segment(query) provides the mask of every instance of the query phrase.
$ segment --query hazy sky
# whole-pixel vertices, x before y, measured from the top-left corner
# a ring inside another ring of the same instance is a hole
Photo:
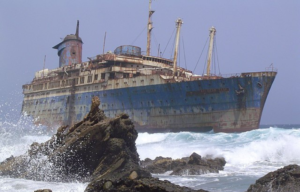
[[[152,55],[157,55],[159,43],[161,51],[166,50],[163,56],[170,59],[174,35],[167,48],[165,48],[175,28],[175,20],[180,17],[184,23],[182,27],[182,39],[184,44],[187,68],[193,70],[204,46],[211,26],[215,27],[217,31],[217,46],[219,63],[222,74],[262,71],[272,63],[279,71],[270,92],[264,110],[261,123],[300,123],[300,66],[300,0],[294,0],[225,0],[153,0],[152,7],[155,11],[153,18]],[[43,68],[44,56],[46,55],[46,68],[53,69],[58,67],[58,61],[57,50],[51,48],[59,43],[68,34],[74,34],[77,20],[80,20],[80,30],[79,34],[83,41],[83,61],[102,52],[104,35],[107,31],[106,46],[105,51],[112,50],[121,45],[133,44],[146,50],[146,30],[148,10],[148,0],[92,0],[87,1],[67,0],[60,1],[40,0],[23,1],[19,0],[0,0],[0,88],[1,92],[0,103],[13,103],[20,110],[22,99],[22,85],[31,81],[35,72]],[[202,74],[206,54],[197,66],[195,73]],[[185,67],[183,46],[180,47],[180,65]]]

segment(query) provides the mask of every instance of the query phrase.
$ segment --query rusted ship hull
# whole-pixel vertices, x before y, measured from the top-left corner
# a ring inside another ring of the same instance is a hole
[[[275,71],[267,72],[247,73],[243,73],[238,76],[226,77],[222,77],[211,79],[199,79],[188,81],[175,82],[169,79],[165,79],[160,75],[154,74],[129,78],[106,80],[108,81],[91,81],[90,83],[82,85],[78,84],[71,84],[52,89],[26,92],[23,104],[23,113],[31,116],[39,123],[53,126],[54,125],[69,124],[80,120],[88,113],[91,102],[91,97],[98,96],[101,101],[101,107],[107,116],[112,117],[123,112],[129,114],[130,118],[135,122],[135,126],[138,131],[156,132],[167,131],[204,131],[213,130],[216,132],[239,132],[258,129],[264,105],[270,89],[276,75]]]
[[[214,60],[214,41],[216,30],[213,26],[209,31],[210,37],[206,70],[206,74],[198,75],[184,68],[177,66],[177,58],[179,49],[180,29],[183,23],[179,17],[176,21],[176,30],[174,58],[170,59],[150,55],[150,50],[152,23],[150,16],[154,13],[150,8],[152,4],[150,0],[147,39],[147,54],[143,55],[140,47],[129,45],[118,46],[114,51],[96,55],[86,62],[82,62],[82,40],[79,36],[79,21],[77,21],[76,33],[68,35],[58,44],[54,46],[59,57],[59,68],[51,70],[46,69],[36,72],[35,76],[31,83],[23,85],[24,98],[22,112],[26,115],[32,116],[36,123],[52,126],[71,124],[81,120],[89,111],[92,96],[98,96],[101,101],[101,108],[109,118],[122,113],[128,114],[135,124],[137,130],[150,132],[173,131],[204,131],[213,130],[217,132],[237,132],[246,131],[258,128],[266,99],[277,72],[272,68],[264,72],[242,73],[225,77],[211,73],[211,64]]]

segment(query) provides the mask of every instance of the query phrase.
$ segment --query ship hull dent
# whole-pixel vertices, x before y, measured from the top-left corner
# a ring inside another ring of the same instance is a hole
[[[215,132],[240,132],[252,130],[258,128],[266,99],[277,72],[260,72],[238,77],[225,78],[210,80],[200,80],[170,83],[164,81],[158,76],[151,75],[143,77],[123,79],[124,82],[115,79],[102,83],[97,83],[53,90],[48,94],[37,93],[31,96],[25,94],[23,109],[23,113],[26,113],[37,119],[40,124],[53,125],[69,124],[73,121],[79,121],[88,113],[92,96],[98,96],[101,101],[101,107],[108,117],[113,117],[120,113],[127,113],[135,123],[135,126],[138,131],[155,132],[170,131],[174,132],[181,131],[193,131],[200,132],[212,130]],[[134,80],[137,82],[142,82],[146,85],[129,85]],[[106,86],[119,84],[118,88]],[[125,81],[125,85],[121,86]]]

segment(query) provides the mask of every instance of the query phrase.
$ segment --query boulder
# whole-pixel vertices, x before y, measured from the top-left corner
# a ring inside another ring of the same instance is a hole
[[[271,172],[267,174],[261,178],[257,180],[255,184],[253,184],[248,188],[247,192],[270,192],[268,191],[277,192],[296,192],[300,191],[300,166],[296,165],[289,165],[284,167],[273,172]]]
[[[209,157],[201,158],[201,156],[200,155],[196,153],[192,153],[190,157],[186,157],[179,159],[177,159],[173,160],[173,159],[169,157],[163,158],[165,157],[157,157],[153,160],[147,158],[143,161],[141,161],[141,166],[150,172],[156,174],[162,174],[168,171],[171,171],[170,175],[199,175],[209,173],[217,173],[220,171],[218,170],[223,170],[226,163],[225,159],[223,158],[217,158],[213,159]]]

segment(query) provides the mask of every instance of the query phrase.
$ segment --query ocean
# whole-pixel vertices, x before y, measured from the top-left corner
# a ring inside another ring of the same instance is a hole
[[[174,133],[157,133],[153,134],[145,133],[139,133],[136,143],[138,152],[141,160],[148,158],[153,159],[158,156],[171,157],[174,159],[190,156],[194,151],[202,156],[224,157],[227,162],[224,170],[217,174],[215,173],[197,176],[193,175],[173,176],[167,174],[152,175],[162,180],[168,180],[176,184],[189,187],[195,189],[204,189],[213,192],[233,192],[246,191],[250,184],[254,184],[256,180],[269,172],[290,164],[300,164],[300,126],[290,126],[290,128],[280,127],[270,127],[242,133],[215,133],[211,132],[201,133],[184,132]],[[0,162],[11,156],[17,156],[25,153],[33,142],[44,142],[52,136],[53,132],[46,131],[44,127],[33,125],[31,120],[22,117],[18,121],[10,122],[4,118],[0,119]],[[48,188],[53,190],[53,192],[83,192],[87,184],[78,182],[68,183],[46,182],[0,177],[0,192],[32,192],[35,190]]]

